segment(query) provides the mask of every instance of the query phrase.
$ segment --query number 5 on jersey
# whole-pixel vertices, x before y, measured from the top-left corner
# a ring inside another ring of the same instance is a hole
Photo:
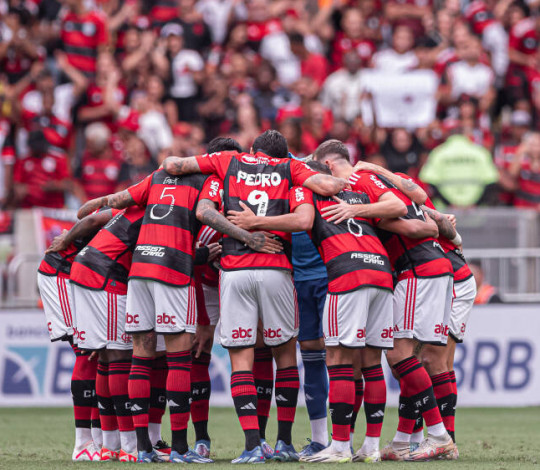
[[[159,216],[154,215],[154,210],[158,204],[155,204],[152,208],[150,212],[150,217],[155,220],[159,220],[163,219],[169,215],[172,211],[174,206],[175,200],[174,196],[171,194],[167,194],[167,191],[171,190],[171,191],[175,189],[175,187],[165,187],[162,192],[162,193],[160,197],[160,202],[162,201],[161,200],[166,198],[170,198],[170,203],[168,211],[163,215]]]

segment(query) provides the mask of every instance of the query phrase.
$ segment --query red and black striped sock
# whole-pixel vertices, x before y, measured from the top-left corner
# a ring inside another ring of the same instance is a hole
[[[129,432],[134,431],[134,426],[131,411],[131,403],[128,390],[129,375],[131,367],[131,359],[123,359],[109,362],[109,389],[111,398],[113,402],[118,424],[118,428],[120,432]]]
[[[167,401],[169,406],[172,437],[172,443],[171,448],[181,454],[188,452],[187,435],[187,429],[190,411],[190,403],[191,381],[190,377],[191,369],[191,351],[187,350],[173,353],[167,353],[168,374],[166,383],[167,397]]]
[[[166,386],[168,369],[166,356],[159,356],[154,358],[150,375],[150,383],[151,389],[150,393],[149,422],[152,423],[161,424],[166,408]]]
[[[330,382],[329,387],[329,406],[332,423],[332,439],[338,441],[348,441],[350,438],[350,429],[351,419],[354,407],[355,397],[355,388],[352,364],[343,364],[341,365],[327,366],[328,370]]]
[[[195,431],[196,441],[203,440],[210,440],[208,432],[209,402],[211,391],[211,385],[209,372],[209,368],[211,357],[209,353],[202,352],[198,359],[192,351],[191,386],[191,417]]]
[[[454,420],[455,416],[454,411],[454,406],[456,399],[451,377],[449,372],[445,372],[430,377],[433,385],[434,394],[436,399],[438,408],[442,418],[442,420],[446,429],[451,436],[454,434]]]
[[[451,430],[448,430],[448,432],[454,441],[455,443],[455,417],[457,404],[458,392],[457,383],[454,369],[449,372],[450,381],[451,381],[454,398],[454,401],[451,408],[452,414],[453,419],[452,420]]]
[[[99,413],[99,417],[102,431],[113,431],[118,430],[118,426],[114,406],[113,400],[112,400],[109,388],[109,364],[104,362],[99,361],[97,366],[96,387],[96,395]]]
[[[71,345],[76,357],[74,367],[72,372],[71,385],[75,423],[75,428],[85,428],[90,429],[92,424],[92,410],[94,406],[95,398],[95,383],[97,368],[97,361],[88,361],[88,356],[83,356],[77,346]]]
[[[152,448],[152,444],[150,440],[148,430],[149,416],[150,394],[151,389],[150,380],[153,358],[140,357],[134,355],[132,359],[132,363],[129,377],[128,390],[132,406],[131,410],[135,429],[137,436],[137,447],[139,451],[151,452]]]
[[[423,366],[418,361],[416,357],[412,356],[398,363],[393,366],[400,378],[400,383],[403,382],[405,386],[405,393],[402,388],[402,393],[408,398],[413,407],[419,411],[428,427],[442,423],[442,419],[438,408],[430,378]],[[414,427],[414,423],[412,424],[411,432]]]
[[[275,397],[277,409],[278,427],[278,433],[277,440],[282,440],[285,444],[290,445],[292,441],[292,427],[294,422],[300,385],[299,380],[299,375],[297,365],[296,366],[276,370],[275,393]]]
[[[355,390],[355,400],[353,408],[353,415],[352,415],[350,428],[352,434],[354,431],[357,418],[360,409],[362,405],[364,394],[364,381],[362,377],[354,380]]]
[[[371,437],[380,437],[384,416],[386,401],[386,385],[381,364],[362,369],[362,374],[365,381],[364,402],[364,408],[367,425],[366,436]]]
[[[257,411],[259,427],[260,437],[265,439],[265,433],[270,411],[274,384],[274,379],[273,358],[271,348],[265,347],[255,349],[253,372],[254,381],[257,393]]]
[[[245,447],[248,451],[260,445],[260,438],[257,414],[257,394],[252,371],[236,371],[231,374],[231,392],[234,404],[240,423],[245,435]]]

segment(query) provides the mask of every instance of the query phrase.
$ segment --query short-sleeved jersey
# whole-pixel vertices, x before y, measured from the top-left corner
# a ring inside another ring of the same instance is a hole
[[[233,152],[219,152],[214,154],[199,156],[197,160],[202,173],[216,173],[223,182],[224,191],[223,206],[225,215],[229,210],[243,211],[240,202],[244,203],[259,216],[278,216],[294,211],[296,203],[291,204],[289,189],[293,186],[302,186],[307,179],[316,173],[308,167],[297,160],[272,158],[259,151],[255,155]],[[284,244],[284,251],[276,254],[258,253],[233,238],[224,236],[221,264],[223,270],[250,269],[282,269],[291,270],[291,234],[272,230]]]
[[[469,279],[472,275],[472,273],[463,254],[449,239],[440,234],[438,239],[442,248],[451,264],[454,277],[454,282],[461,282]],[[431,209],[435,209],[433,202],[428,198],[424,204]]]
[[[392,290],[393,284],[390,261],[384,248],[376,233],[372,220],[360,217],[350,218],[338,224],[326,221],[320,213],[323,208],[332,206],[338,203],[331,197],[324,197],[313,193],[308,189],[297,187],[293,191],[296,198],[302,198],[315,206],[315,219],[310,235],[315,245],[318,249],[325,264],[328,277],[329,294],[340,294],[353,291],[365,287],[371,287]],[[350,204],[367,204],[371,202],[367,194],[347,190],[340,192],[337,196]]]
[[[69,278],[73,261],[78,253],[92,240],[93,235],[79,239],[77,239],[64,250],[46,254],[42,260],[38,268],[38,272],[44,275],[51,276],[56,276],[65,278]],[[112,208],[112,217],[116,216],[120,211]],[[107,207],[103,207],[97,211],[100,212],[111,209]]]
[[[127,286],[128,276],[132,261],[132,255],[136,245],[145,210],[137,206],[133,206],[119,213],[107,223],[85,247],[76,256],[71,269],[70,281],[82,287],[93,290],[101,290],[122,295],[127,294]]]
[[[437,239],[430,237],[415,239],[385,231],[379,231],[379,236],[387,251],[394,270],[399,280],[415,277],[420,278],[440,277],[446,275],[452,275],[452,265],[445,255],[444,251]],[[378,178],[391,189],[394,194],[406,204],[408,212],[402,219],[425,220],[422,210],[412,201],[382,176]],[[407,179],[407,175],[399,175]]]
[[[195,216],[196,206],[199,199],[209,199],[218,202],[221,189],[221,181],[217,178],[203,175],[171,176],[163,170],[157,170],[142,181],[128,189],[136,204],[146,209],[136,247],[134,253],[129,278],[147,279],[175,286],[185,286],[191,284],[194,261],[194,247],[196,236],[200,229],[200,224]]]

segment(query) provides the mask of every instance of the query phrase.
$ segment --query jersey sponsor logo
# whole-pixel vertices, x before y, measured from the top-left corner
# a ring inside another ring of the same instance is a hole
[[[244,163],[253,165],[262,164],[267,164],[276,159],[274,159],[267,157],[258,157],[250,155],[243,155],[240,160]]]
[[[280,174],[276,172],[272,172],[271,174],[260,173],[252,174],[240,170],[237,174],[237,183],[244,182],[248,186],[257,186],[266,187],[279,186],[282,180]]]
[[[437,324],[434,329],[434,333],[437,334],[447,336],[448,334],[448,326],[445,326],[442,322],[441,324]]]
[[[160,315],[157,315],[156,322],[158,325],[169,325],[176,326],[176,319],[173,315],[169,315],[165,313],[164,313]]]
[[[366,332],[365,328],[361,329],[358,329],[357,332],[357,338],[360,339],[364,339],[366,336]]]
[[[274,339],[275,338],[281,338],[282,336],[282,332],[281,328],[279,328],[276,330],[269,328],[263,330],[263,334],[264,338]]]
[[[174,178],[170,177],[165,177],[162,184],[166,185],[170,184],[171,185],[177,185],[178,183],[179,178],[177,177]]]
[[[137,314],[133,315],[128,313],[126,313],[126,323],[129,324],[139,324],[139,315]]]
[[[296,202],[300,202],[305,200],[304,192],[302,188],[299,187],[295,189],[295,198]]]
[[[464,323],[461,324],[460,332],[464,334],[466,330],[466,324]]]
[[[374,254],[354,252],[352,253],[351,254],[351,259],[358,259],[362,260],[363,263],[368,264],[374,264],[382,266],[384,266],[385,262],[382,256]]]
[[[247,329],[240,327],[239,328],[232,330],[232,338],[235,339],[239,339],[252,338],[252,332],[253,330],[251,328]]]
[[[47,327],[49,332],[52,332],[52,322],[48,322]]]
[[[74,335],[75,336],[77,340],[81,341],[85,341],[86,339],[86,333],[83,329],[83,331],[75,330]]]
[[[85,36],[89,36],[90,37],[95,35],[97,29],[94,23],[86,22],[82,24],[82,32]]]
[[[386,328],[382,330],[381,334],[381,338],[385,339],[389,339],[393,338],[393,329],[391,326],[390,328]]]
[[[147,245],[138,245],[135,250],[135,251],[140,252],[140,256],[163,257],[165,254],[165,248],[163,247],[158,247]]]
[[[433,247],[436,248],[437,248],[444,253],[444,251],[442,247],[437,241],[433,241]]]
[[[219,182],[215,181],[213,181],[210,184],[209,196],[214,197],[218,194],[220,186]]]
[[[370,178],[373,183],[381,189],[386,189],[386,187],[375,175],[371,175]]]

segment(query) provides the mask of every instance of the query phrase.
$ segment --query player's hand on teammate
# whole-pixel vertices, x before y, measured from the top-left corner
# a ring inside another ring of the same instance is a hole
[[[222,248],[221,244],[218,242],[214,243],[212,243],[206,246],[209,250],[208,263],[209,263],[221,256]]]
[[[375,173],[379,172],[382,168],[378,165],[364,161],[358,161],[354,166],[354,171],[367,171]]]
[[[246,240],[246,245],[253,250],[258,252],[265,253],[274,254],[283,251],[283,246],[280,241],[277,240],[273,234],[266,232],[255,232],[251,233],[247,241]]]
[[[192,349],[195,350],[195,357],[199,358],[201,353],[206,350],[210,350],[212,346],[214,336],[215,326],[209,325],[197,325],[195,334],[193,338],[193,342]]]
[[[457,220],[455,215],[453,214],[444,214],[446,217],[450,222],[454,228],[456,228]]]
[[[236,211],[232,210],[228,211],[227,215],[227,219],[232,223],[245,230],[251,230],[256,228],[255,223],[256,225],[257,217],[255,214],[244,202],[240,201],[239,203],[243,210],[244,211]]]
[[[338,204],[327,207],[322,208],[321,211],[324,218],[329,222],[335,222],[333,223],[338,224],[343,221],[357,216],[358,208],[354,205],[349,204],[336,196],[332,196],[333,198]]]
[[[64,229],[62,233],[53,239],[52,243],[51,244],[47,249],[45,252],[47,254],[61,251],[67,248],[67,245],[65,241],[66,236],[68,232],[68,230]]]

